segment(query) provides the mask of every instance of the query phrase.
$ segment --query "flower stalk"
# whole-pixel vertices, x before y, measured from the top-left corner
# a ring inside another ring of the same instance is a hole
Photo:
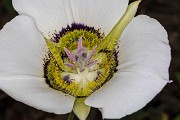
[[[67,120],[73,120],[75,115],[73,111],[69,114],[69,115]]]

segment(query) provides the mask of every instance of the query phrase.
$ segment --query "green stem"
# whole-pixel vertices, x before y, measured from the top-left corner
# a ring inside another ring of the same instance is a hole
[[[69,114],[69,115],[67,120],[73,120],[75,115],[73,111]]]

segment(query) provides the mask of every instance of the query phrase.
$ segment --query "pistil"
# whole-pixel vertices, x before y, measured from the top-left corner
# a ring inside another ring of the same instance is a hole
[[[83,41],[82,37],[81,37],[78,42],[78,48],[79,49],[75,50],[75,54],[71,53],[67,48],[64,48],[64,50],[66,54],[71,62],[72,63],[64,63],[64,65],[65,65],[72,68],[77,70],[80,69],[80,72],[83,72],[85,69],[95,65],[99,63],[99,61],[97,60],[92,60],[92,58],[94,54],[97,47],[97,45],[96,45],[88,56],[86,55],[88,54],[84,47],[83,46]]]

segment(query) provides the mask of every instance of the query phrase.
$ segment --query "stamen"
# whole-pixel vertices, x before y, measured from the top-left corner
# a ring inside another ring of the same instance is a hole
[[[72,68],[76,68],[77,67],[73,64],[69,63],[64,63],[64,65],[65,65]]]
[[[82,42],[82,36],[79,40],[78,45],[78,53],[82,53],[80,52],[84,51],[83,45]]]
[[[64,50],[66,53],[69,59],[73,62],[77,61],[76,60],[74,55],[66,48],[64,48]]]
[[[94,61],[89,62],[89,63],[85,66],[90,67],[99,63],[100,62],[96,60]]]
[[[91,59],[94,54],[97,47],[97,45],[96,45],[88,57],[87,56],[86,62],[88,63]]]

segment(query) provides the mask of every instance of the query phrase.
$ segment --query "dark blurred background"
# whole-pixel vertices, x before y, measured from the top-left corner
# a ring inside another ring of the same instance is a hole
[[[170,45],[172,49],[172,59],[170,69],[170,80],[175,81],[172,83],[167,85],[160,94],[157,95],[153,101],[149,103],[146,107],[133,114],[121,119],[122,120],[180,120],[180,33],[180,0],[143,0],[138,10],[138,14],[145,14],[150,16],[156,19],[164,26],[167,31],[169,35]],[[44,112],[37,110],[22,103],[16,101],[0,90],[0,120],[66,120],[69,114],[63,115],[57,115]],[[0,0],[0,30],[3,26],[3,25],[9,21],[17,15],[11,4],[11,0]],[[102,120],[101,114],[98,110],[93,108],[87,120]],[[130,0],[131,2],[135,0]],[[74,119],[77,120],[77,118]]]

